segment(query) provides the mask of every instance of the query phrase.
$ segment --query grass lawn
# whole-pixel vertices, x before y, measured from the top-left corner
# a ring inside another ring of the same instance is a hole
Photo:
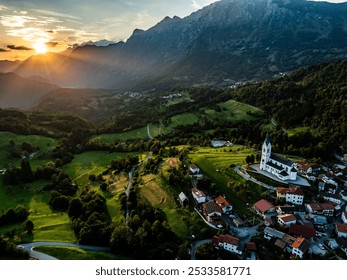
[[[247,214],[246,205],[247,203],[254,202],[247,199],[239,197],[234,190],[228,187],[228,182],[233,181],[241,184],[251,192],[250,196],[254,199],[254,197],[259,198],[263,189],[255,184],[247,181],[238,175],[236,173],[230,166],[232,164],[238,165],[244,163],[245,159],[247,155],[255,154],[255,151],[241,146],[234,146],[230,148],[215,148],[195,147],[189,155],[189,158],[200,167],[202,173],[210,178],[212,182],[216,184],[217,189],[227,197],[233,204],[238,213]]]
[[[90,174],[97,175],[103,172],[108,166],[113,159],[118,159],[130,156],[139,155],[139,153],[109,153],[105,151],[91,151],[75,155],[73,161],[64,166],[64,170],[68,173],[71,179],[77,181],[78,184],[84,186],[82,185],[88,184],[89,180],[88,178]]]
[[[162,208],[172,208],[176,205],[175,204],[173,197],[171,196],[165,191],[157,180],[155,175],[147,175],[143,177],[143,183],[141,187],[140,188],[140,195],[147,201],[155,207]]]
[[[125,257],[120,257],[107,252],[97,251],[86,250],[78,248],[70,247],[63,247],[47,246],[43,246],[41,247],[36,247],[35,250],[55,257],[59,259],[60,260],[123,260],[124,258]]]

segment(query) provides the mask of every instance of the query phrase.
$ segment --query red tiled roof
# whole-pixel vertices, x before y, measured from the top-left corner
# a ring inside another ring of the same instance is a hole
[[[347,224],[336,223],[336,228],[338,232],[347,233]]]
[[[209,215],[210,214],[212,214],[216,212],[218,213],[222,213],[222,210],[219,205],[214,202],[215,201],[209,201],[211,202],[207,202],[203,204],[203,208],[205,212]]]
[[[292,234],[306,238],[309,238],[307,239],[314,237],[316,233],[316,230],[312,227],[304,225],[295,224],[291,224],[289,228],[289,233]]]
[[[310,203],[307,205],[311,205],[310,206],[313,211],[316,211],[329,210],[333,210],[335,209],[334,205],[333,205],[330,203]]]
[[[255,208],[263,213],[269,210],[274,207],[271,203],[264,199],[263,199],[259,201],[254,204],[254,208]]]
[[[249,251],[255,251],[257,250],[256,243],[254,242],[248,242],[244,245],[246,245],[246,249]]]
[[[227,206],[232,204],[227,200],[227,199],[222,196],[218,196],[215,200],[216,203],[222,208],[226,207]]]
[[[295,221],[296,219],[296,217],[292,214],[284,214],[282,215],[278,215],[277,218],[282,220],[282,221],[286,223],[288,222]]]
[[[226,235],[220,235],[219,238],[219,242],[222,243],[227,243],[232,245],[239,246],[239,238],[234,237],[228,234],[224,234]]]
[[[297,187],[291,187],[287,188],[280,187],[276,188],[277,193],[282,194],[288,194],[286,193],[291,194],[300,195],[304,195],[303,190],[301,188]]]

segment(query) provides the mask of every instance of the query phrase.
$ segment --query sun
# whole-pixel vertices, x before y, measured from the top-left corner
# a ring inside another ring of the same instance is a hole
[[[37,54],[43,54],[47,52],[47,47],[45,43],[41,41],[39,42],[38,42],[33,45],[34,49]]]

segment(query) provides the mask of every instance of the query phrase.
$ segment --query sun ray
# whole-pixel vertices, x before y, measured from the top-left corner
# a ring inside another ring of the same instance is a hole
[[[37,54],[43,54],[47,52],[47,47],[45,43],[41,41],[37,42],[33,45],[33,47],[34,49]]]

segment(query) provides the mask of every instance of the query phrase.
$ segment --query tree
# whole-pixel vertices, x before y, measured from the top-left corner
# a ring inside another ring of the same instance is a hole
[[[27,231],[28,234],[32,234],[32,233],[34,229],[34,223],[30,220],[28,220],[24,223],[23,228],[23,229]]]
[[[21,170],[22,180],[27,183],[32,182],[33,180],[33,175],[29,160],[23,159],[21,162]]]

